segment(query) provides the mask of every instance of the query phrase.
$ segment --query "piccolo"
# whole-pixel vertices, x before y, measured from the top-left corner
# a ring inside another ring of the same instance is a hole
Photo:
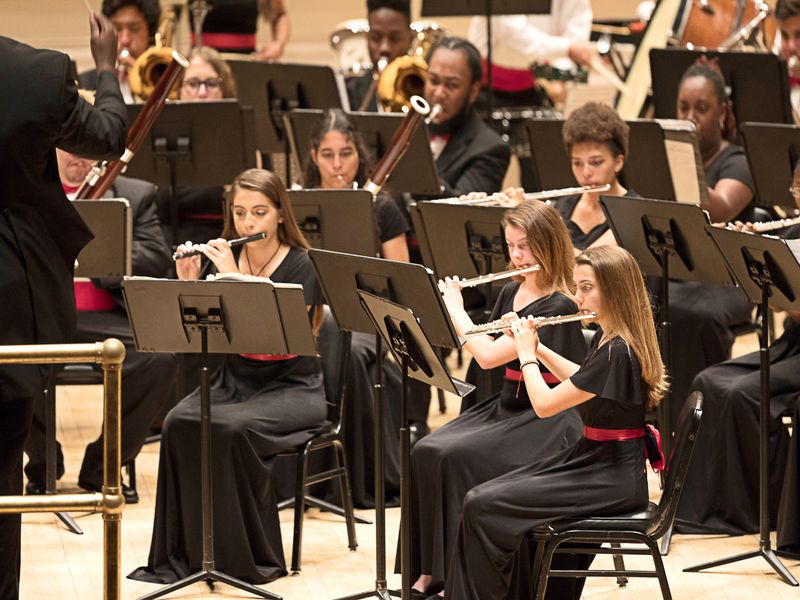
[[[596,312],[583,311],[575,314],[559,316],[545,317],[530,317],[514,320],[505,320],[501,319],[482,324],[464,332],[464,337],[495,333],[499,333],[512,328],[518,322],[522,320],[528,320],[534,323],[539,327],[561,324],[596,318]]]
[[[524,201],[535,200],[545,200],[565,196],[588,193],[601,193],[607,191],[612,187],[608,184],[593,186],[582,186],[540,191],[540,192],[525,193],[523,196]],[[497,194],[493,194],[485,197],[468,199],[460,199],[461,197],[448,198],[433,200],[432,202],[438,203],[459,205],[466,206],[475,206],[496,204],[500,202]]]
[[[250,236],[229,240],[228,243],[231,248],[240,246],[244,244],[264,239],[268,236],[264,231]],[[186,258],[203,254],[202,248],[203,244],[198,244],[190,250],[185,252],[177,252],[173,253],[173,259],[175,261]]]
[[[457,283],[461,289],[473,287],[499,280],[541,270],[541,266],[537,264],[526,267],[478,276],[473,278],[460,280]],[[444,282],[440,280],[439,285],[440,291],[444,292]]]

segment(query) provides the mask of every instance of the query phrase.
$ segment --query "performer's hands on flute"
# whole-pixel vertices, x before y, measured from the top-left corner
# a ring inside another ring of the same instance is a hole
[[[439,280],[438,285],[440,291],[443,295],[443,299],[448,310],[451,315],[465,311],[463,298],[461,288],[459,284],[460,278],[456,276],[454,277],[447,277],[443,280]]]
[[[515,342],[520,363],[532,360],[537,360],[537,354],[539,343],[537,320],[528,317],[527,318],[517,319],[512,322],[509,333],[513,338]]]
[[[214,263],[220,273],[239,272],[238,266],[232,252],[229,241],[218,237],[204,244],[193,244],[190,240],[178,246],[177,253],[184,253],[199,249],[206,257]],[[195,255],[184,258],[176,259],[176,269],[179,279],[198,279],[200,274],[200,255]]]
[[[200,255],[194,255],[184,258],[177,259],[175,263],[178,278],[182,280],[195,280],[199,279],[200,273]],[[194,244],[190,241],[187,241],[177,246],[176,253],[186,253],[196,249],[199,245]]]

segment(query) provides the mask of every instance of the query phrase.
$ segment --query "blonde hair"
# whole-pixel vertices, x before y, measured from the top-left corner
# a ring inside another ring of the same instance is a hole
[[[618,246],[598,246],[584,251],[576,257],[576,264],[590,266],[593,270],[596,281],[602,295],[602,303],[606,328],[605,335],[609,337],[619,337],[632,349],[639,361],[643,379],[647,386],[648,408],[656,407],[667,390],[669,385],[660,353],[651,306],[642,275],[637,263],[630,253]]]
[[[506,211],[502,220],[503,228],[510,225],[525,230],[531,253],[539,262],[541,269],[537,274],[537,280],[541,286],[552,286],[553,290],[561,292],[572,298],[576,287],[572,279],[572,271],[574,264],[574,252],[569,233],[562,218],[554,208],[540,201],[534,200],[523,202],[516,207]]]

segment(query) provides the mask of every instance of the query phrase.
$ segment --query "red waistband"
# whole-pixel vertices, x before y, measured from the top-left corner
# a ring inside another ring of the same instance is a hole
[[[492,87],[496,90],[507,92],[519,92],[533,88],[535,84],[535,79],[532,72],[528,69],[514,69],[502,67],[493,63],[492,66]],[[488,79],[486,75],[487,71],[487,61],[482,58],[483,72],[483,85],[486,86]]]
[[[292,359],[297,357],[299,355],[289,354],[240,354],[240,356],[246,358],[259,361],[272,361],[287,360]]]
[[[522,372],[508,368],[506,368],[505,373],[505,378],[511,381],[520,382],[524,380]],[[556,376],[551,373],[547,372],[541,373],[544,382],[550,384],[559,384],[560,380]]]
[[[625,429],[603,429],[584,426],[583,436],[587,439],[595,441],[622,441],[636,439],[644,437],[646,432],[645,428]]]
[[[247,50],[256,48],[256,34],[219,33],[205,32],[202,35],[202,44],[216,48],[235,49]],[[192,46],[195,45],[195,37],[192,32],[191,39]]]
[[[74,281],[74,291],[77,311],[108,311],[115,310],[120,307],[113,296],[106,289],[97,288],[91,281]]]

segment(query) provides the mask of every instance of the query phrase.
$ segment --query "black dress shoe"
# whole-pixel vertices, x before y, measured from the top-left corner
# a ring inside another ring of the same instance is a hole
[[[122,494],[125,500],[126,504],[135,504],[139,502],[139,496],[137,490],[134,489],[122,483]],[[83,480],[79,479],[78,484],[84,490],[92,492],[102,492],[102,486]]]
[[[25,490],[26,495],[42,495],[46,494],[46,488],[44,484],[33,480],[30,480],[26,483]]]

